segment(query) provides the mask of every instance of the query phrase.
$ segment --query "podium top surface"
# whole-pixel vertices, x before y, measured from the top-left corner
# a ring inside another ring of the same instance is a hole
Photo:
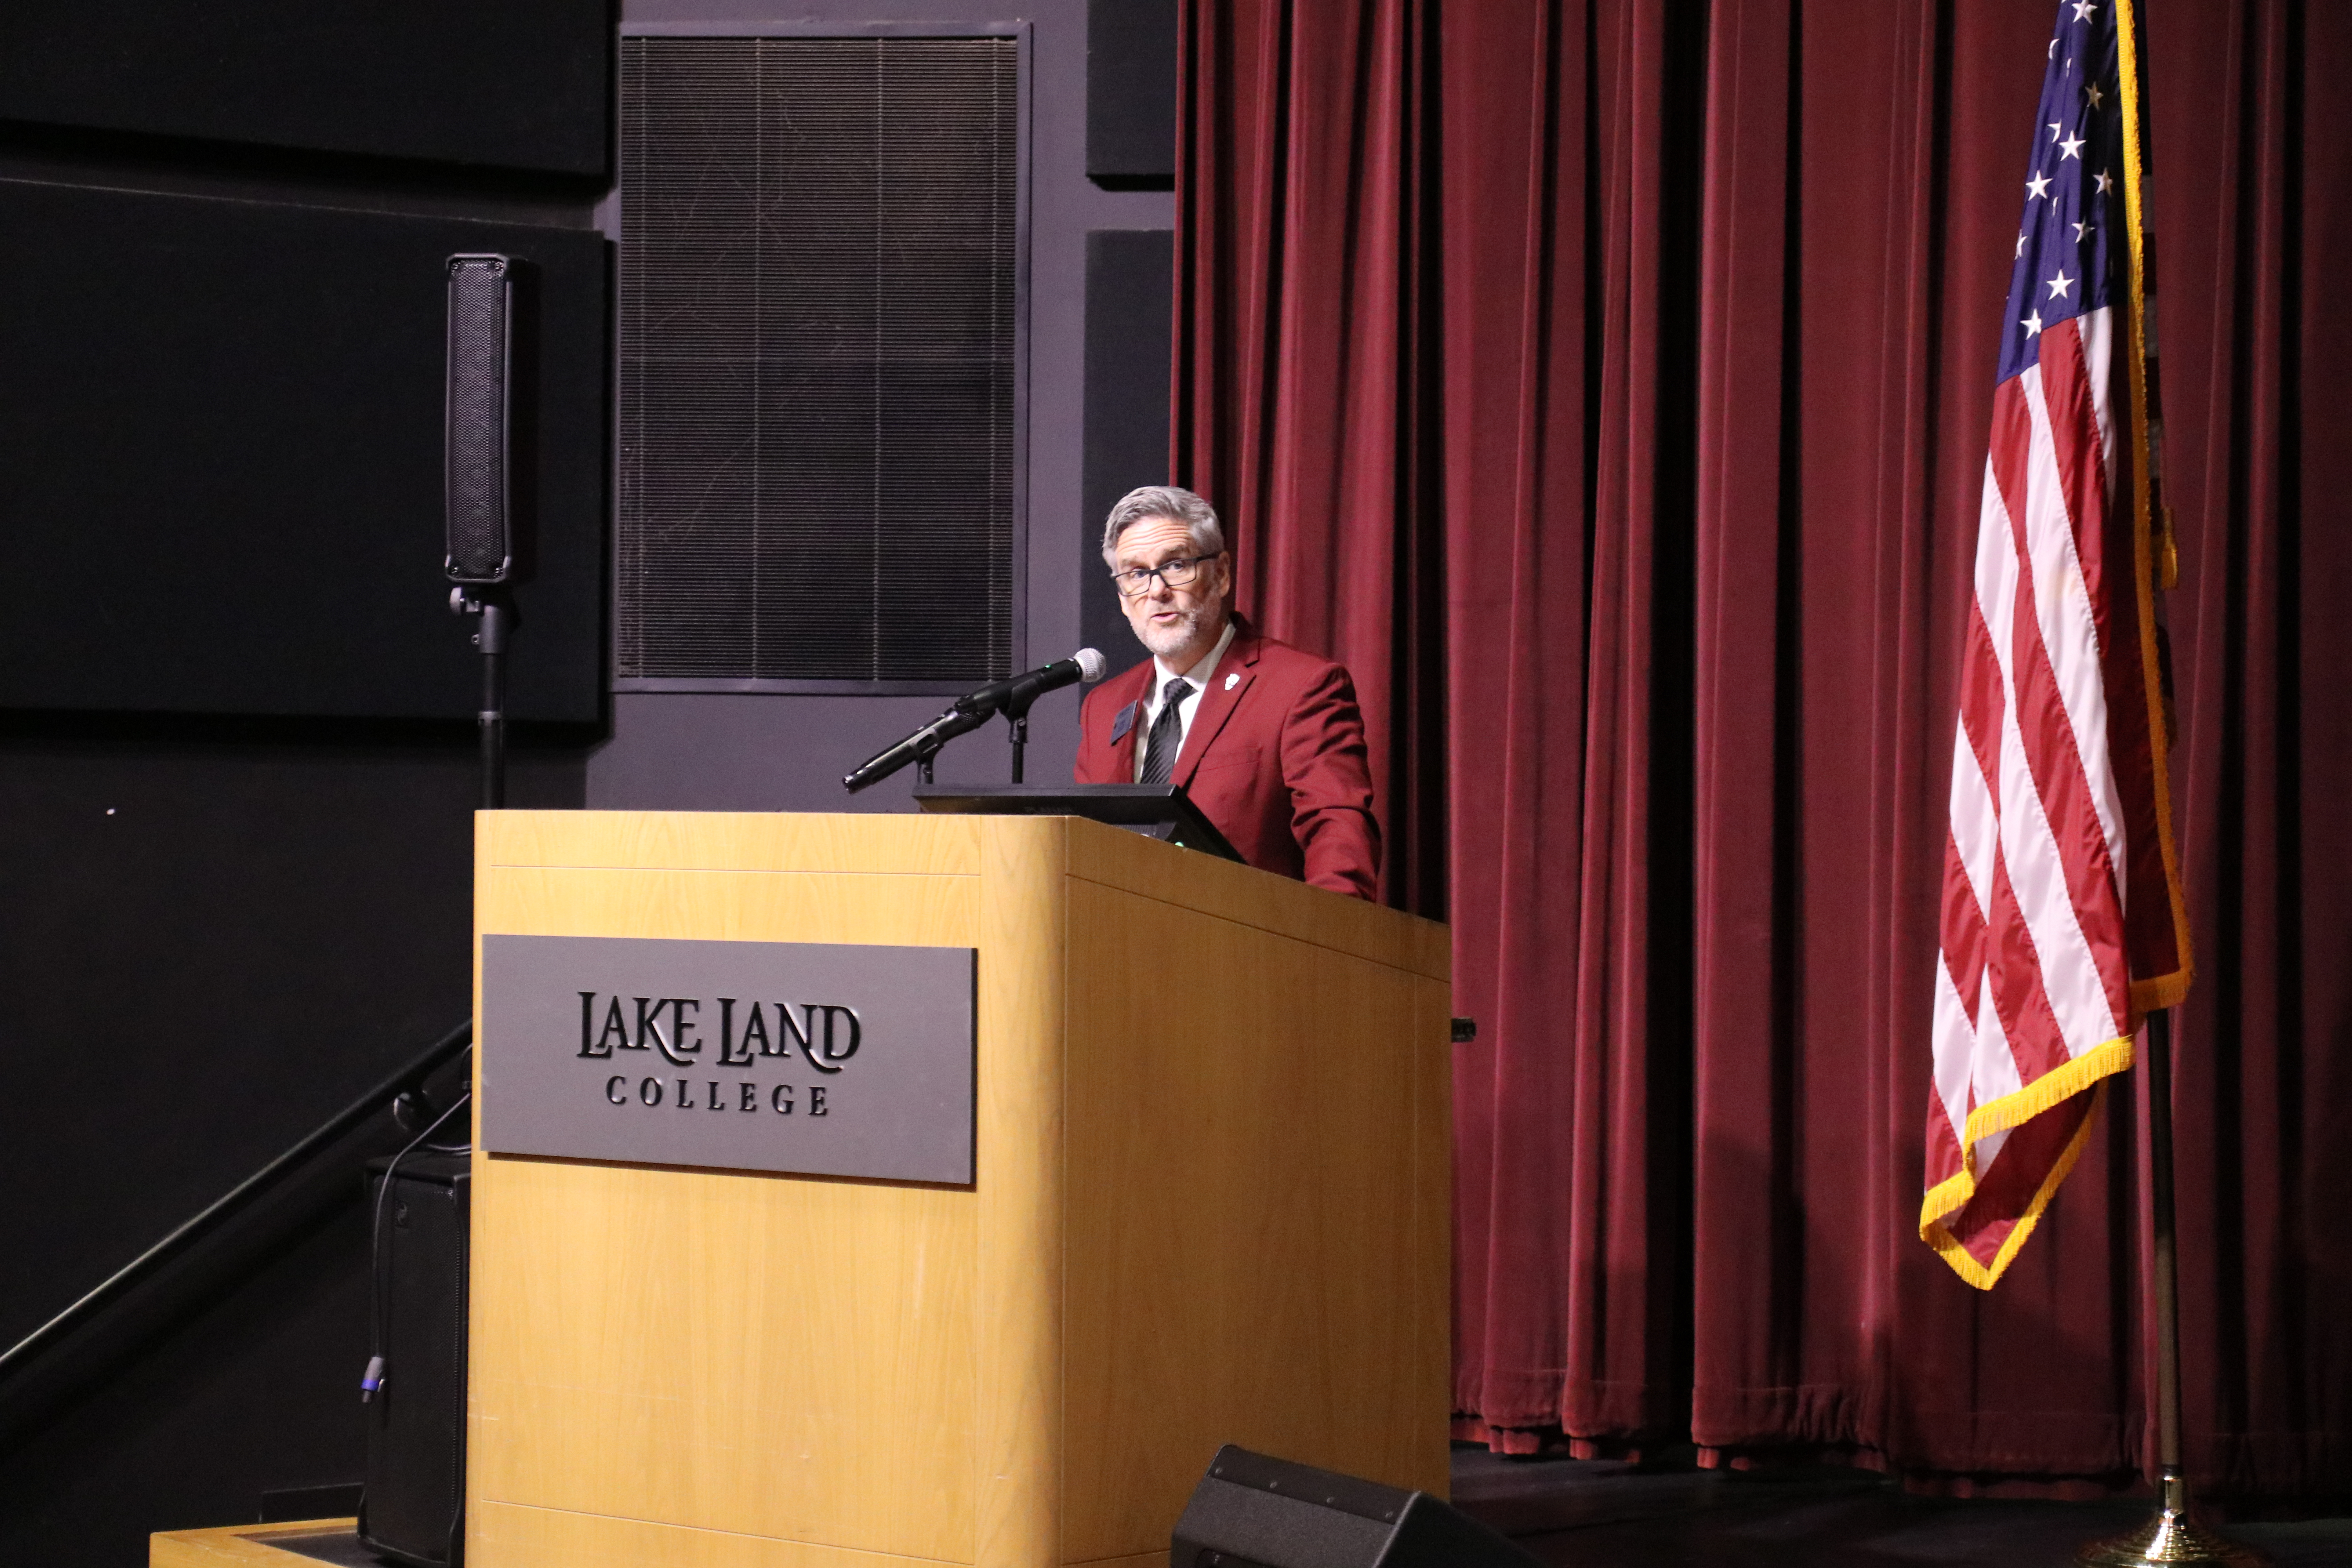
[[[1066,816],[1152,833],[1165,841],[1237,862],[1244,859],[1178,784],[1112,784],[917,785],[915,800],[927,812],[975,815]]]
[[[500,870],[696,872],[987,879],[1002,870],[1051,858],[1068,878],[1113,887],[1440,980],[1450,980],[1450,931],[1444,924],[1079,817],[897,813],[729,813],[558,810],[480,812],[477,816],[477,879]]]

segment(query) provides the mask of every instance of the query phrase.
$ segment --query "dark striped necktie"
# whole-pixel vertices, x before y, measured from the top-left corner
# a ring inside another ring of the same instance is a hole
[[[1141,784],[1161,785],[1169,784],[1182,739],[1181,704],[1191,692],[1190,683],[1181,677],[1171,678],[1162,689],[1160,710],[1149,732]]]

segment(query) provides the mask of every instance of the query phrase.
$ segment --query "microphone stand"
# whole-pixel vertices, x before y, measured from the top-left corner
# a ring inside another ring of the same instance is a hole
[[[1009,725],[1011,751],[1011,783],[1017,784],[1024,783],[1024,756],[1028,730],[1028,712],[1037,694],[1033,693],[1007,704],[1003,710]]]

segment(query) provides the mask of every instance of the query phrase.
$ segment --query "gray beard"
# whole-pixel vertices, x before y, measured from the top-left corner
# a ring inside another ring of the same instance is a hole
[[[1139,638],[1154,657],[1168,658],[1184,647],[1199,636],[1204,622],[1208,621],[1218,607],[1202,603],[1181,613],[1184,616],[1180,625],[1163,630],[1149,629],[1139,631]]]

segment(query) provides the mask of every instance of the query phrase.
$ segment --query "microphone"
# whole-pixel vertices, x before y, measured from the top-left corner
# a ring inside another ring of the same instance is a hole
[[[1100,680],[1107,670],[1107,660],[1098,650],[1086,647],[1066,659],[1052,663],[1023,675],[986,685],[955,701],[954,710],[986,715],[1002,710],[1015,718],[1023,716],[1039,695],[1082,680],[1089,684]]]
[[[854,769],[842,782],[852,795],[883,780],[908,764],[932,756],[950,739],[983,726],[991,716],[987,710],[969,714],[952,706],[943,715]]]
[[[929,760],[950,739],[982,727],[994,713],[1003,711],[1015,718],[1023,718],[1039,695],[1082,680],[1090,683],[1103,678],[1108,663],[1098,651],[1091,647],[1024,675],[988,684],[959,699],[937,719],[858,766],[843,779],[845,789],[854,795],[913,763]]]

